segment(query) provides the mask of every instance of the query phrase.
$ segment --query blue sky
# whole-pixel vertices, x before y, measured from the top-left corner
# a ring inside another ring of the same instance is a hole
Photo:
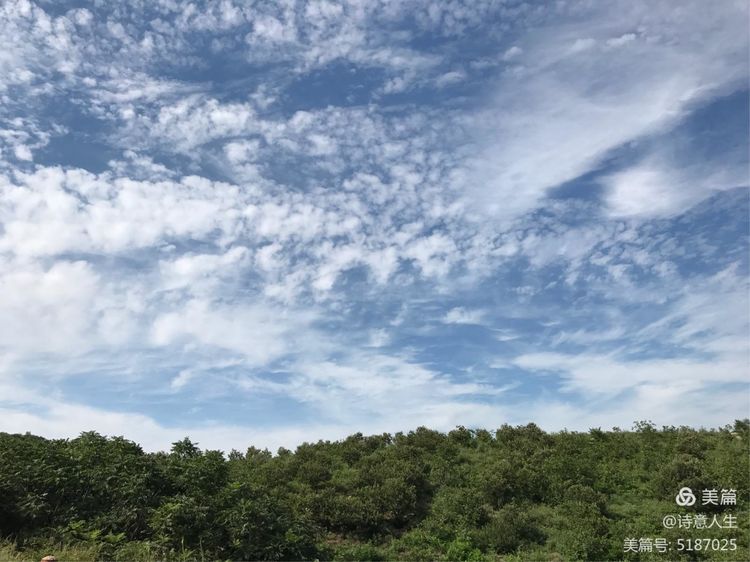
[[[325,1],[75,2],[8,0],[0,8],[0,289],[0,430],[72,437],[84,429],[125,436],[157,450],[188,434],[205,447],[292,446],[304,441],[416,428],[486,427],[533,422],[548,430],[626,427],[643,418],[662,424],[716,426],[748,415],[748,15],[746,2],[431,2]]]

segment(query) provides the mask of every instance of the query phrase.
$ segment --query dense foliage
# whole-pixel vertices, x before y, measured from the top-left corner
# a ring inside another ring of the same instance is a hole
[[[121,438],[106,438],[92,432],[71,440],[48,440],[37,436],[0,433],[0,541],[0,556],[37,559],[44,553],[72,553],[69,557],[127,560],[169,559],[174,560],[502,560],[619,559],[648,560],[703,559],[748,560],[748,493],[750,425],[747,420],[716,430],[665,427],[658,430],[650,423],[638,422],[632,430],[545,433],[533,424],[522,427],[503,426],[495,432],[458,428],[446,434],[422,428],[407,434],[364,436],[357,433],[342,441],[300,445],[294,452],[282,448],[275,454],[251,447],[245,452],[202,451],[188,439],[175,443],[170,453],[146,453],[136,444]],[[673,542],[678,538],[737,538],[737,551],[623,553],[624,538],[663,537]],[[736,513],[739,529],[663,529],[663,516],[691,512]],[[736,488],[737,506],[677,507],[674,496],[683,485],[695,489]]]

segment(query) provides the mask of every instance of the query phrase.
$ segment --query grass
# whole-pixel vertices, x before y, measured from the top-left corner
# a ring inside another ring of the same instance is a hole
[[[21,551],[12,543],[6,542],[0,544],[0,561],[5,562],[39,562],[44,556],[53,555],[61,562],[93,562],[99,559],[99,547],[92,545],[55,545],[54,547],[46,546],[37,546],[30,545],[28,548]]]

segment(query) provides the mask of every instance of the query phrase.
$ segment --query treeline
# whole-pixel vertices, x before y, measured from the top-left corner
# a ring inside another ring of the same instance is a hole
[[[658,429],[648,422],[637,422],[632,430],[545,433],[533,424],[490,431],[458,428],[446,434],[424,428],[404,434],[364,436],[358,433],[338,442],[319,442],[273,453],[251,447],[243,453],[202,450],[188,439],[175,443],[169,453],[145,453],[138,445],[122,438],[106,438],[90,431],[73,440],[49,440],[37,436],[0,433],[0,555],[4,559],[37,559],[50,552],[71,559],[146,560],[589,560],[748,560],[748,500],[750,423],[746,420],[713,431],[670,427]],[[662,520],[667,514],[737,515],[737,528],[665,529]],[[677,506],[674,497],[680,488],[736,490],[737,505]],[[727,539],[726,550],[677,550],[678,538]],[[667,555],[646,546],[656,537],[670,541]],[[729,539],[735,539],[736,550],[729,549]]]

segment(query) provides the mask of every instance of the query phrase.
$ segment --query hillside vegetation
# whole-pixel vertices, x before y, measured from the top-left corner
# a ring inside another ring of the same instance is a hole
[[[188,439],[175,443],[169,453],[145,453],[139,445],[122,438],[106,438],[90,431],[73,440],[48,440],[34,435],[0,434],[0,559],[35,559],[52,552],[62,559],[155,560],[615,560],[750,560],[748,541],[749,424],[746,420],[715,430],[666,427],[658,429],[648,422],[637,422],[632,430],[545,433],[533,424],[521,427],[503,426],[496,431],[456,429],[447,434],[423,428],[403,434],[353,435],[341,441],[303,444],[294,451],[280,449],[275,453],[254,448],[228,454],[202,449]],[[737,515],[738,529],[665,529],[661,521],[666,514]],[[737,505],[700,505],[678,507],[674,496],[685,485],[694,490],[736,489]],[[737,550],[676,550],[678,538],[736,538]],[[625,538],[664,538],[670,541],[670,552],[624,552]]]

